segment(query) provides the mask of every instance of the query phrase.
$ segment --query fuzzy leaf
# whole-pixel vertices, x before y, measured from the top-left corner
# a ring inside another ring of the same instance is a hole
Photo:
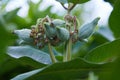
[[[50,64],[51,62],[50,56],[46,53],[39,50],[33,48],[29,46],[11,46],[13,47],[9,47],[7,53],[9,55],[12,57],[16,58],[27,57],[31,58],[36,61],[42,63],[46,64]]]

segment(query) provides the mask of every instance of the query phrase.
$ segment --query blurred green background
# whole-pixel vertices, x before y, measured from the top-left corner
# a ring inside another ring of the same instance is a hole
[[[36,62],[29,58],[24,58],[16,59],[12,58],[6,54],[7,47],[11,45],[18,45],[16,42],[17,37],[16,36],[12,34],[12,31],[16,29],[29,28],[31,27],[29,26],[36,24],[36,20],[41,17],[46,17],[44,16],[48,15],[53,18],[56,18],[63,19],[64,16],[66,12],[64,9],[61,9],[61,14],[59,13],[54,12],[53,7],[54,7],[53,5],[51,6],[46,7],[46,9],[42,10],[38,9],[41,7],[42,7],[46,6],[42,2],[46,0],[40,0],[36,2],[30,0],[26,0],[26,2],[25,2],[28,7],[28,11],[22,12],[22,13],[27,15],[20,16],[20,14],[19,13],[22,8],[23,7],[17,7],[17,6],[12,10],[6,9],[6,7],[10,4],[12,0],[0,0],[0,80],[8,80],[13,77],[21,73],[22,73],[39,68],[45,66],[45,65],[40,64],[37,62]],[[118,22],[119,24],[120,16],[120,14],[118,14],[119,17],[113,16],[113,18],[111,19],[113,23],[111,23],[107,24],[107,22],[102,24],[102,21],[100,22],[101,24],[98,25],[99,27],[92,37],[90,38],[88,43],[80,42],[75,43],[73,46],[73,56],[74,58],[79,57],[84,57],[85,54],[92,49],[98,46],[107,42],[113,41],[115,39],[112,33],[111,28],[112,29],[114,33],[115,30],[114,29],[110,27],[110,29],[109,29],[109,25],[114,25]],[[86,4],[89,4],[88,3],[81,5],[77,5],[74,9],[71,14],[77,16],[77,17],[80,22],[79,26],[80,25],[81,25],[92,18],[89,19],[90,16],[92,16],[92,10],[88,10],[85,8],[88,8],[92,5],[92,1],[91,3],[90,1],[89,6]],[[106,73],[100,74],[99,79],[102,80],[113,80],[113,79],[117,80],[119,77],[119,75],[118,75],[120,71],[119,70],[120,65],[119,58],[114,63],[107,65],[110,71],[109,73]],[[105,0],[103,0],[107,2],[103,2],[111,5],[109,6],[114,7],[115,1],[118,1],[116,0]],[[120,13],[119,9],[120,8],[120,3],[118,3],[118,6],[119,8],[115,8],[117,10],[112,14],[116,15],[116,13]],[[55,49],[59,51],[62,53],[63,47],[61,46],[59,47],[58,47]],[[115,34],[115,37],[119,38],[119,34]],[[112,75],[112,78],[109,76]],[[92,17],[96,17],[96,14],[95,16]],[[111,71],[113,73],[110,73]],[[92,0],[94,1],[96,0]],[[18,1],[19,3],[19,0]],[[17,4],[17,1],[16,2]]]

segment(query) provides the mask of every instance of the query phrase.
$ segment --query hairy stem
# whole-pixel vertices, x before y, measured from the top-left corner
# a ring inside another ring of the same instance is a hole
[[[51,59],[53,63],[57,62],[56,58],[55,57],[53,52],[52,51],[52,47],[50,43],[48,43],[48,46],[50,54]]]

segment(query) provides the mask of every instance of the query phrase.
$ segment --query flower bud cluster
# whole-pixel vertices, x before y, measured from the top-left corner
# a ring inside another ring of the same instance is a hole
[[[65,25],[65,21],[64,20],[56,19],[52,19],[47,16],[46,17],[41,19],[41,18],[37,20],[37,24],[33,26],[32,27],[32,28],[31,32],[30,37],[34,39],[34,44],[36,45],[40,48],[44,47],[47,43],[49,43],[53,46],[55,46],[59,45],[64,42],[68,40],[70,36],[69,34],[70,34],[68,30],[65,28],[64,29]]]
[[[35,43],[34,44],[34,45],[40,48],[42,48],[48,43],[49,43],[53,46],[57,46],[64,42],[65,42],[70,39],[73,41],[71,42],[75,42],[79,40],[82,41],[90,36],[94,31],[95,27],[97,24],[100,18],[98,17],[94,19],[94,20],[89,23],[84,25],[81,27],[77,28],[78,25],[77,24],[76,17],[74,16],[66,15],[64,18],[64,20],[58,19],[53,19],[48,16],[47,16],[44,18],[39,18],[37,21],[36,25],[33,25],[32,24],[31,29],[25,29],[19,30],[15,30],[14,33],[18,35],[19,38],[27,42]]]

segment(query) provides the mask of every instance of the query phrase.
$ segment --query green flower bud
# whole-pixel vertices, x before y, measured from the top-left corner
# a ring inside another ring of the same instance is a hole
[[[12,33],[14,33],[21,39],[27,42],[30,42],[34,40],[31,38],[30,39],[31,30],[29,29],[22,29],[20,30],[14,30],[14,32]]]
[[[65,28],[56,27],[57,31],[57,36],[61,41],[65,41],[69,39],[70,35],[68,30]]]
[[[42,18],[39,18],[38,20],[37,18],[37,22],[36,26],[37,26],[42,23]]]
[[[79,40],[88,38],[91,34],[92,36],[92,32],[93,33],[96,26],[97,25],[100,18],[98,17],[96,18],[91,22],[82,26],[82,27],[78,29],[78,36]]]
[[[53,26],[65,26],[65,21],[63,21],[65,20],[55,19],[51,22],[55,25]]]
[[[47,37],[52,38],[56,36],[56,28],[54,26],[50,26],[50,23],[46,23],[44,24],[45,26],[45,32]]]

